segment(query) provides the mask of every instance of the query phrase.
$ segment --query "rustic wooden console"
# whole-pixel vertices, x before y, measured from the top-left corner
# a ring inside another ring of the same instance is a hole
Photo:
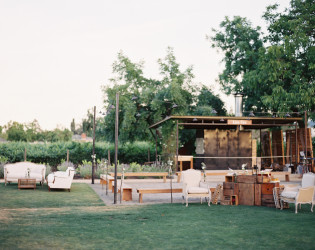
[[[26,178],[20,178],[22,179],[18,179],[18,189],[25,188],[33,188],[35,191],[36,187],[36,179]]]

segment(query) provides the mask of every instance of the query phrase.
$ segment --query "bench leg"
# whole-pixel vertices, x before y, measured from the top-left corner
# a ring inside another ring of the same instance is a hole
[[[290,176],[289,175],[285,175],[285,180],[288,182],[290,182]]]
[[[139,203],[142,203],[143,202],[142,198],[143,194],[141,193],[139,193]]]

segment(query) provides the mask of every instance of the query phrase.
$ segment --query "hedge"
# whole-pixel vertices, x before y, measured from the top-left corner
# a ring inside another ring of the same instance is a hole
[[[26,147],[27,153],[27,160],[36,163],[46,163],[52,166],[56,166],[66,159],[67,151],[69,149],[69,160],[76,165],[81,164],[83,160],[91,161],[92,149],[92,143],[68,142],[59,142],[53,143],[35,144],[23,142],[9,142],[7,143],[0,143],[0,156],[7,158],[8,162],[12,163],[17,162],[24,161],[24,152]],[[120,163],[133,163],[131,162],[143,163],[148,161],[148,150],[150,149],[151,160],[155,159],[155,146],[147,142],[136,142],[132,143],[127,143],[118,147],[118,159]],[[111,163],[114,162],[115,149],[114,144],[101,142],[103,143],[95,143],[95,153],[97,159],[108,158],[108,150],[110,150]]]

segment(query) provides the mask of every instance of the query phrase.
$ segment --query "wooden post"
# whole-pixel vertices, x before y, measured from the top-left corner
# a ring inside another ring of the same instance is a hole
[[[92,184],[94,184],[94,180],[95,164],[95,122],[96,110],[96,106],[94,106],[94,110],[93,123],[93,144],[92,153],[93,157],[92,164]]]
[[[24,157],[24,161],[28,160],[27,159],[27,150],[25,146]]]
[[[115,125],[115,174],[114,181],[115,185],[114,190],[114,204],[118,203],[117,202],[117,170],[118,152],[118,135],[119,117],[119,93],[116,93],[116,108]]]
[[[111,164],[110,155],[110,150],[108,148],[108,166],[112,165]]]
[[[150,162],[150,148],[148,148],[148,162]]]
[[[155,153],[156,167],[157,165],[158,160],[157,145],[157,129],[154,131],[156,132],[155,135]]]
[[[295,123],[295,156],[296,154],[295,161],[295,169],[297,169],[299,154],[298,149],[298,145],[297,132],[298,134],[297,129],[297,123]],[[291,149],[292,147],[292,142],[291,144]],[[292,151],[291,153],[291,158],[292,156]],[[291,141],[291,137],[290,135],[290,139]]]
[[[307,111],[303,112],[306,114],[304,114],[305,116],[305,159],[307,158]],[[305,160],[305,161],[306,164],[307,160]]]
[[[178,163],[179,147],[179,140],[178,136],[179,138],[178,125],[178,119],[176,122],[176,160],[175,158],[176,171],[178,171]]]

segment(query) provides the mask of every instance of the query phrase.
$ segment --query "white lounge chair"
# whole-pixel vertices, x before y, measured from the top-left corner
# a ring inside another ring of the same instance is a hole
[[[208,206],[210,206],[211,195],[211,191],[206,183],[201,182],[202,175],[201,175],[200,171],[192,169],[187,170],[182,172],[183,190],[183,198],[185,198],[186,202],[186,208],[188,205],[188,198],[191,197],[200,197],[200,200],[202,204],[202,198],[208,199]]]
[[[60,171],[54,172],[48,175],[47,178],[47,182],[49,190],[50,192],[50,189],[68,189],[69,193],[70,192],[72,181],[74,176],[75,170],[73,167],[68,167],[66,171]]]
[[[315,203],[315,199],[314,195],[315,189],[315,174],[311,173],[308,173],[303,175],[302,182],[302,186],[294,185],[287,185],[283,191],[280,196],[280,199],[281,209],[283,209],[283,202],[292,203],[296,204],[295,205],[295,213],[298,213],[298,206],[299,204],[301,209],[301,204],[311,204],[311,210],[313,213],[313,207]]]

